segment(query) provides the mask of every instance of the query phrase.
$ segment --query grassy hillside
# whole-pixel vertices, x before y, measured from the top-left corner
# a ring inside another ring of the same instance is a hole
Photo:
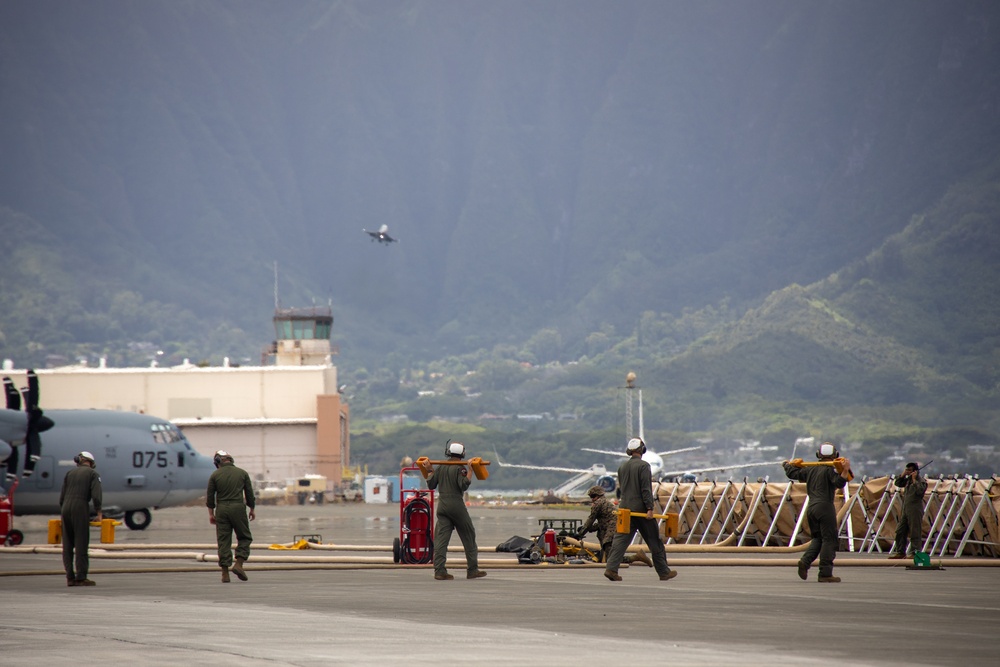
[[[66,5],[53,0],[0,2],[0,233],[0,356],[27,366],[106,357],[112,365],[147,363],[163,349],[163,363],[255,361],[271,336],[275,261],[282,306],[332,301],[339,366],[351,388],[359,427],[399,413],[418,420],[527,412],[579,417],[534,428],[538,438],[607,430],[622,421],[614,387],[633,369],[647,388],[647,426],[671,441],[714,434],[782,439],[813,432],[855,438],[997,432],[998,156],[1000,152],[1000,5],[979,0],[621,2],[475,3],[426,0],[199,3],[117,0]],[[360,230],[386,223],[400,243],[374,245]]]
[[[507,461],[587,467],[596,460],[580,447],[616,448],[624,432],[622,382],[625,370],[637,371],[643,386],[646,432],[659,449],[682,447],[707,438],[723,450],[744,438],[776,445],[786,454],[794,438],[806,435],[859,444],[859,471],[882,474],[893,467],[886,459],[909,441],[925,443],[944,471],[969,470],[989,475],[1000,462],[995,455],[967,458],[968,445],[1000,445],[1000,367],[997,340],[1000,300],[992,296],[1000,280],[999,189],[992,172],[984,172],[979,179],[955,188],[874,252],[817,283],[780,289],[741,316],[722,305],[676,317],[649,312],[641,318],[632,335],[611,343],[576,365],[524,367],[515,360],[531,357],[531,347],[494,350],[493,355],[447,360],[429,367],[433,373],[409,375],[410,395],[392,382],[395,400],[380,399],[378,392],[363,390],[356,405],[358,456],[385,463],[376,453],[386,448],[397,454],[414,444],[409,427],[373,427],[379,414],[407,414],[418,421],[443,416],[480,424],[471,430],[437,422],[435,438],[464,437],[479,447],[494,447]],[[501,423],[478,420],[483,412],[510,414],[544,412],[579,416],[574,422]],[[530,486],[550,484],[543,474],[505,470],[505,479]],[[437,389],[448,396],[417,398],[416,389]],[[365,408],[380,403],[385,413]]]
[[[585,351],[593,334],[629,335],[644,311],[680,315],[725,300],[740,309],[790,284],[810,284],[865,255],[996,156],[1000,8],[977,0],[864,2],[655,3],[585,1],[566,3],[326,2],[201,4],[110,0],[59,9],[44,1],[0,4],[0,112],[2,225],[37,228],[57,266],[75,267],[68,279],[52,271],[60,293],[116,294],[125,287],[143,303],[168,304],[194,316],[185,342],[151,324],[119,318],[107,298],[88,299],[86,309],[135,342],[182,347],[205,359],[252,358],[268,339],[275,260],[284,305],[333,300],[344,364],[374,367],[391,347],[421,360],[524,341],[541,329],[557,329],[567,358]],[[2,355],[41,365],[46,355],[81,356],[77,320],[29,296],[38,275],[17,273],[5,264],[0,271],[15,308],[7,311]],[[221,320],[258,341],[235,356],[212,335]],[[368,243],[359,230],[387,222],[402,241],[389,249]],[[41,318],[58,331],[44,340],[23,336]]]
[[[850,424],[857,415],[868,415],[873,422],[894,422],[899,432],[910,426],[941,428],[977,424],[996,434],[1000,429],[995,413],[1000,399],[1000,365],[997,360],[1000,301],[993,296],[1000,281],[999,182],[985,177],[952,189],[933,209],[914,218],[906,228],[864,259],[811,286],[791,286],[775,293],[739,320],[699,340],[682,354],[654,365],[646,375],[648,383],[660,384],[707,407],[755,398],[768,403],[770,412],[794,414],[796,404],[807,405],[822,420],[848,412],[840,432],[860,435]]]

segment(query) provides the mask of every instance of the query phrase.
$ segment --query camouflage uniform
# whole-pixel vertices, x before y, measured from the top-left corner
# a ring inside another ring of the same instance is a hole
[[[893,551],[897,554],[907,554],[907,542],[909,542],[909,551],[914,552],[922,548],[922,526],[924,506],[923,499],[928,485],[926,479],[922,477],[918,473],[916,478],[912,479],[907,475],[903,475],[895,481],[896,486],[903,487],[903,506],[896,532]]]
[[[819,578],[833,577],[833,566],[838,546],[838,526],[834,501],[835,490],[847,484],[847,480],[831,466],[797,467],[788,462],[784,462],[783,467],[787,477],[796,481],[805,482],[808,498],[807,519],[812,540],[799,561],[800,572],[807,570],[819,555]]]
[[[61,509],[63,563],[68,581],[85,581],[89,570],[90,504],[92,500],[95,512],[100,513],[102,508],[102,488],[99,473],[88,465],[79,465],[74,469],[69,471],[64,478],[59,500]]]
[[[252,538],[246,508],[255,509],[255,499],[251,479],[245,471],[235,466],[231,460],[224,460],[218,469],[213,472],[208,481],[206,506],[215,513],[219,562],[220,568],[229,569],[233,564],[232,535],[234,531],[237,537],[236,558],[245,561],[249,559]]]
[[[457,531],[464,548],[467,562],[467,573],[471,575],[478,572],[478,552],[475,529],[464,500],[464,494],[471,484],[467,467],[463,465],[437,465],[427,483],[428,488],[432,490],[437,489],[438,493],[435,501],[437,520],[434,533],[433,558],[435,575],[447,575],[446,561],[447,551],[453,530]]]
[[[581,536],[596,529],[597,537],[601,545],[603,560],[605,560],[610,550],[611,544],[616,534],[617,522],[616,507],[602,494],[593,499],[591,510],[588,518],[579,532]]]

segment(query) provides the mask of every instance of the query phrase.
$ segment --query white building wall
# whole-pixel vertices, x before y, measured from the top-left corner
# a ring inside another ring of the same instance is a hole
[[[311,424],[267,425],[261,426],[205,425],[179,420],[177,424],[195,448],[208,456],[221,449],[233,455],[237,466],[246,470],[254,480],[283,480],[314,473],[316,469],[316,459],[315,426]]]
[[[144,368],[110,369],[71,368],[38,370],[42,408],[73,409],[103,409],[142,412],[172,420],[184,418],[219,419],[316,419],[316,395],[337,393],[336,367],[318,366],[297,367],[183,368]],[[19,387],[25,384],[24,371],[8,373]]]

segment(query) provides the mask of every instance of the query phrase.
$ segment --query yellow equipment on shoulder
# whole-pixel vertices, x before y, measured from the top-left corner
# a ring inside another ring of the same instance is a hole
[[[788,462],[793,466],[800,468],[804,467],[823,466],[830,466],[834,467],[838,474],[843,475],[846,462],[845,458],[841,457],[832,460],[818,461],[813,461],[807,462],[800,458],[793,459]],[[853,471],[848,468],[848,480],[852,480],[854,477]]]
[[[628,534],[631,530],[630,525],[631,516],[647,518],[647,513],[635,512],[624,508],[620,508],[616,510],[617,516],[616,533]],[[664,514],[654,514],[652,518],[659,519],[663,519],[663,534],[665,538],[670,537],[677,537],[678,532],[679,516],[677,513],[668,513]]]
[[[418,457],[416,464],[425,480],[433,474],[433,465],[469,465],[478,480],[484,480],[488,478],[489,474],[486,466],[490,465],[490,461],[484,461],[479,457],[475,457],[468,460],[430,460],[426,457]]]

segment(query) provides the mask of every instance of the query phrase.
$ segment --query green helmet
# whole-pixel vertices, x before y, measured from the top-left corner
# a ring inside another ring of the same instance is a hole
[[[587,495],[593,498],[605,495],[605,490],[601,486],[595,485],[587,490]]]

